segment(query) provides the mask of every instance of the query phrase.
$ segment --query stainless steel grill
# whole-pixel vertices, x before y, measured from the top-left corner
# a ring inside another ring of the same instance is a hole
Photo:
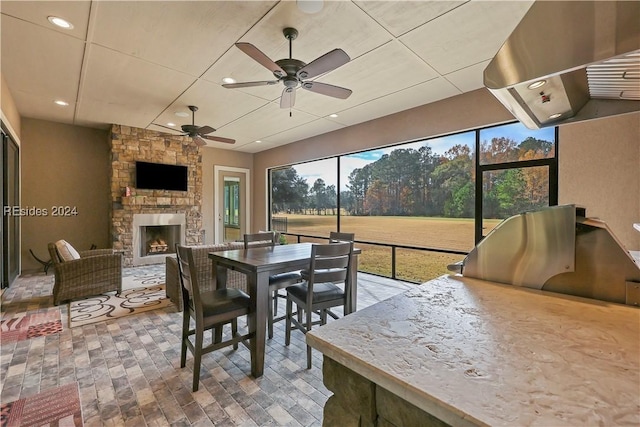
[[[612,302],[638,306],[640,302],[640,267],[603,221],[586,218],[584,210],[571,205],[547,208],[510,217],[502,222],[475,247],[460,264],[450,266],[450,270],[460,272],[465,276],[514,285]]]

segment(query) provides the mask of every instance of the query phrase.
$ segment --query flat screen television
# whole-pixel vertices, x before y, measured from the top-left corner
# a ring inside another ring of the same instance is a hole
[[[135,170],[136,180],[136,188],[141,189],[187,191],[188,181],[188,166],[174,165],[137,161]]]

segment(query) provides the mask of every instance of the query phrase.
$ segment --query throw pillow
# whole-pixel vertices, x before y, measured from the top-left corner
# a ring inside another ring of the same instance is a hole
[[[80,255],[69,243],[64,240],[60,240],[56,242],[55,241],[55,245],[59,256],[62,261],[71,261],[76,259],[80,259]]]

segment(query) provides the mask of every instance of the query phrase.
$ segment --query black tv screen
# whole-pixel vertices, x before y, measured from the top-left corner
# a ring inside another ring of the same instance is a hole
[[[138,161],[136,163],[136,188],[141,189],[171,190],[178,191],[187,191],[188,181],[188,166],[162,164]]]

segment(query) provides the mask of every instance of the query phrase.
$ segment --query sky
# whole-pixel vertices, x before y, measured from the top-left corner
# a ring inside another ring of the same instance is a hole
[[[472,150],[475,143],[475,135],[474,131],[462,133],[398,146],[389,147],[341,156],[341,191],[347,191],[348,177],[354,169],[363,167],[381,158],[384,154],[388,154],[394,150],[400,148],[408,149],[409,148],[418,149],[422,146],[429,145],[435,154],[442,154],[453,146],[458,144],[471,146]],[[537,130],[528,129],[520,123],[514,123],[509,125],[494,127],[481,130],[481,140],[490,140],[494,137],[505,136],[519,142],[530,136],[549,141],[554,141],[554,127]],[[337,177],[335,173],[337,158],[333,158],[293,165],[299,176],[305,179],[311,188],[318,177],[324,180],[326,185],[337,185]]]

